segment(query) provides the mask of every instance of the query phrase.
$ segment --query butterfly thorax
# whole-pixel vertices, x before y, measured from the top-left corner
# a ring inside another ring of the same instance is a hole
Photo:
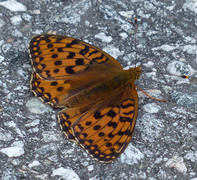
[[[132,86],[130,85],[134,85],[135,81],[140,77],[140,74],[142,70],[143,69],[139,66],[135,68],[129,68],[131,69],[121,71],[114,76],[113,77],[112,79],[107,82],[107,86],[108,90],[112,90],[119,89],[127,88],[127,85]]]
[[[114,77],[107,82],[107,83],[109,90],[114,90],[118,88],[118,89],[122,87],[126,88],[128,83],[130,84],[134,84],[135,81],[139,78],[140,74],[140,68],[131,68],[128,70],[124,70],[118,73],[114,76],[112,76]]]

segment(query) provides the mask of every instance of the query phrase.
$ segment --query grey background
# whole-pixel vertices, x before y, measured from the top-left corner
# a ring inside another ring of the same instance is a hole
[[[87,179],[91,180],[106,179],[197,179],[197,139],[196,108],[197,100],[196,87],[197,81],[196,77],[197,53],[197,1],[186,0],[176,1],[160,1],[152,0],[148,1],[136,0],[132,1],[128,0],[119,1],[115,0],[108,1],[104,0],[85,0],[81,1],[51,0],[34,1],[28,0],[17,0],[25,9],[14,11],[10,10],[0,1],[0,122],[0,179]],[[133,18],[138,17],[138,62],[144,69],[176,74],[189,75],[189,79],[183,79],[175,77],[171,77],[157,73],[143,73],[136,84],[154,97],[166,99],[165,103],[152,100],[139,92],[139,114],[133,139],[125,153],[111,164],[101,164],[87,155],[82,148],[65,139],[57,123],[56,115],[60,110],[54,110],[38,101],[29,90],[29,82],[32,70],[28,55],[28,44],[33,35],[52,32],[77,38],[92,44],[106,51],[116,58],[126,68],[135,63],[134,33]],[[16,157],[6,154],[4,150],[10,147],[20,147],[25,151]],[[109,42],[97,35],[101,32],[113,39]],[[57,168],[59,170],[56,176]]]

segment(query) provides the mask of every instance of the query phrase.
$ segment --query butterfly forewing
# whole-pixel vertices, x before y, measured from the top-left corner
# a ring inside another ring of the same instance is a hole
[[[52,106],[57,107],[65,107],[66,103],[67,102],[63,103],[63,101],[70,91],[71,85],[69,82],[69,81],[64,80],[46,81],[41,78],[40,77],[36,72],[33,72],[32,75],[30,83],[30,88],[38,98],[39,98],[45,103],[51,104]]]
[[[86,72],[93,72],[98,71],[98,67],[104,71],[112,71],[116,72],[122,70],[122,66],[114,58],[103,51],[97,48],[82,41],[72,38],[64,36],[44,34],[45,35],[38,35],[31,39],[29,48],[30,54],[32,61],[33,66],[35,70],[40,76],[41,78],[50,80],[55,79],[59,80],[62,79],[71,78],[75,75],[80,75]]]
[[[48,103],[56,107],[63,107],[68,106],[67,99],[68,99],[75,94],[85,91],[87,88],[100,81],[106,80],[118,72],[122,70],[121,65],[112,57],[103,51],[97,48],[79,40],[65,36],[44,34],[45,35],[38,35],[31,39],[29,47],[30,57],[35,71],[32,75],[30,84],[31,88],[35,95],[39,97],[43,102]]]

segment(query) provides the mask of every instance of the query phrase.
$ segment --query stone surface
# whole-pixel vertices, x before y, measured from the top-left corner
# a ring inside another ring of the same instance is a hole
[[[197,14],[197,0],[172,1],[142,0],[135,1],[126,0],[122,1],[114,0],[110,1],[104,0],[74,0],[70,1],[56,0],[33,1],[27,0],[5,0],[0,2],[0,134],[0,174],[2,180],[11,179],[77,179],[86,180],[115,179],[180,179],[184,180],[197,179],[197,108],[197,97],[196,93],[197,85],[197,48],[196,44]],[[31,38],[37,34],[52,32],[81,39],[106,51],[116,58],[122,64],[125,69],[135,65],[135,58],[136,52],[134,38],[134,17],[138,17],[137,44],[137,65],[141,65],[144,71],[136,84],[150,95],[156,98],[165,99],[166,102],[155,101],[147,97],[139,90],[139,112],[133,139],[124,153],[116,160],[109,164],[102,164],[96,161],[86,154],[84,150],[77,145],[65,139],[58,125],[56,115],[60,109],[53,109],[45,105],[40,101],[35,99],[29,88],[29,82],[32,71],[32,67],[28,57],[28,44]],[[188,75],[190,79],[182,79],[178,77],[161,74],[168,73],[183,75]]]

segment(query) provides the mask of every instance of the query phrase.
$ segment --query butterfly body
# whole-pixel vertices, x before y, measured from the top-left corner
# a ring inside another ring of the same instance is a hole
[[[68,138],[76,142],[80,145],[93,157],[102,162],[110,162],[117,157],[124,151],[131,139],[136,122],[138,107],[138,97],[134,83],[139,77],[142,70],[140,66],[126,70],[123,70],[122,66],[112,57],[103,51],[82,41],[65,36],[44,34],[33,37],[30,43],[29,49],[31,60],[34,70],[30,83],[30,87],[34,94],[44,102],[49,104],[54,107],[63,108],[60,112],[58,116],[60,127]]]
[[[108,96],[112,93],[116,91],[117,89],[120,90],[127,88],[127,86],[135,85],[134,84],[135,80],[131,76],[130,72],[132,72],[136,69],[132,68],[128,70],[123,70],[109,78],[109,77],[102,79],[102,81],[96,82],[90,86],[87,86],[91,88],[89,88],[84,92],[84,96],[88,95],[87,96],[86,98],[87,102],[89,99],[90,101],[95,99],[101,99]],[[81,96],[83,94],[83,93],[78,94]],[[137,78],[139,77],[134,77]],[[84,100],[85,102],[85,99]]]

